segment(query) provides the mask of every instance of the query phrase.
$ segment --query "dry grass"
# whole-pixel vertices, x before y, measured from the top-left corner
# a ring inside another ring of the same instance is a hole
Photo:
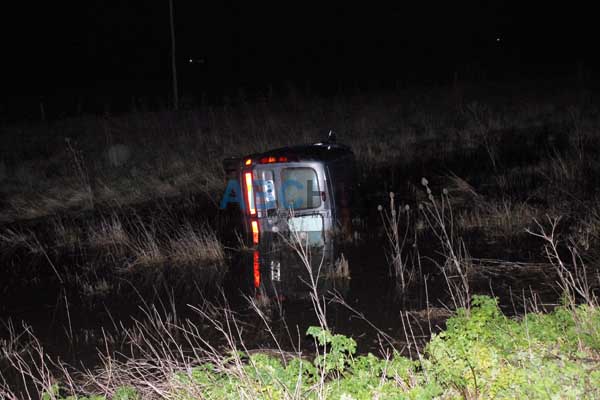
[[[96,226],[90,226],[88,229],[88,241],[91,246],[99,248],[104,247],[110,247],[117,248],[123,246],[127,246],[129,243],[129,236],[125,230],[121,221],[117,214],[113,213],[110,217],[103,217]]]
[[[192,191],[207,194],[215,200],[224,188],[221,160],[225,157],[255,152],[279,146],[321,140],[328,129],[336,129],[341,141],[352,145],[363,171],[409,165],[431,159],[443,159],[464,151],[483,151],[496,170],[502,167],[499,145],[505,132],[517,127],[527,136],[527,128],[542,124],[571,126],[573,146],[577,157],[587,154],[585,148],[590,138],[597,137],[598,120],[588,116],[594,113],[573,103],[573,98],[564,92],[559,95],[522,98],[516,107],[510,91],[485,99],[478,95],[465,93],[464,102],[457,108],[453,88],[432,89],[381,94],[363,94],[332,98],[305,97],[297,91],[282,97],[268,97],[254,103],[244,101],[234,104],[181,111],[135,112],[121,115],[83,116],[62,120],[53,125],[19,124],[5,128],[0,139],[12,153],[4,161],[4,191],[9,206],[0,211],[0,220],[11,220],[52,214],[61,210],[111,204],[128,204]],[[40,158],[23,160],[17,155],[29,152],[21,143],[46,149]],[[551,162],[566,178],[573,175],[562,156],[557,156]],[[111,149],[123,149],[127,155],[117,162],[111,161]],[[17,132],[23,140],[13,141]]]
[[[55,245],[73,250],[81,247],[82,239],[82,233],[80,228],[58,216],[53,218],[51,222],[53,229]]]
[[[439,261],[433,260],[446,281],[451,299],[455,309],[460,308],[470,309],[472,292],[470,283],[473,267],[473,263],[464,241],[461,236],[461,232],[458,226],[450,197],[447,188],[443,190],[439,196],[435,196],[426,178],[422,178],[421,183],[427,194],[427,201],[422,202],[418,208],[427,228],[440,247],[439,253],[443,258]]]
[[[44,250],[41,244],[32,231],[25,232],[8,228],[0,233],[0,242],[3,246],[10,247],[22,247],[27,249],[30,253],[34,254],[38,254],[43,252]]]
[[[133,258],[129,266],[142,265],[160,265],[168,262],[175,265],[186,265],[214,263],[221,264],[225,258],[224,248],[213,229],[206,225],[199,228],[194,228],[189,221],[170,232],[172,228],[158,229],[159,224],[151,222],[143,222],[139,217],[133,225],[135,232],[128,237],[127,246]],[[168,239],[159,239],[160,235]]]
[[[4,359],[12,357],[26,352],[29,346],[29,343],[26,337],[26,332],[31,328],[24,324],[22,331],[18,331],[11,319],[2,322],[2,337],[0,337],[0,362]]]
[[[528,233],[543,240],[544,244],[544,249],[546,256],[556,271],[558,278],[558,284],[564,297],[568,300],[569,304],[573,307],[579,303],[578,298],[591,307],[598,307],[598,300],[594,288],[600,287],[600,276],[594,276],[594,270],[590,271],[581,254],[580,249],[574,241],[567,239],[566,249],[568,250],[570,257],[566,259],[561,255],[562,251],[560,240],[560,236],[558,229],[562,217],[552,217],[546,216],[546,219],[541,221],[535,220],[536,225],[535,229],[527,230]]]
[[[333,265],[329,268],[322,274],[324,279],[351,279],[351,277],[348,259],[347,259],[342,252],[339,257],[334,261]]]
[[[456,209],[456,227],[464,231],[473,230],[483,231],[490,240],[495,240],[499,238],[509,239],[514,236],[524,233],[526,229],[532,226],[534,218],[541,212],[524,200],[514,200],[505,194],[510,188],[498,182],[508,177],[503,174],[496,175],[497,193],[485,196],[477,192],[475,188],[463,178],[451,173],[446,178],[445,190],[452,207]]]
[[[213,230],[206,226],[199,229],[194,229],[189,222],[176,232],[175,236],[171,239],[169,244],[170,252],[170,259],[177,264],[193,264],[199,262],[205,262],[222,263],[224,260],[224,248]]]
[[[0,235],[0,241],[4,246],[11,247],[15,247],[23,245],[27,245],[30,240],[30,236],[26,233],[8,228],[3,231]]]
[[[575,245],[585,251],[593,250],[597,249],[598,243],[600,239],[600,216],[597,204],[595,201],[594,204],[589,206],[587,215],[576,221],[576,223],[571,226],[571,239]]]
[[[350,272],[348,260],[346,258],[343,253],[342,253],[335,262],[334,269],[334,273],[336,277],[346,278],[350,278]]]
[[[479,229],[484,231],[491,239],[498,238],[510,238],[521,233],[524,233],[527,228],[531,227],[535,218],[539,215],[539,211],[525,202],[515,202],[509,199],[491,200],[485,200],[482,197],[473,208],[462,210],[457,216],[457,223],[460,228],[465,230],[474,229]]]
[[[412,224],[411,217],[411,211],[409,206],[395,205],[395,193],[389,192],[389,209],[379,205],[378,209],[386,237],[388,246],[387,256],[390,269],[389,276],[394,276],[398,281],[402,290],[404,290],[414,277],[414,271],[409,264],[407,255],[405,251],[405,247],[410,236]]]
[[[474,187],[463,178],[453,173],[449,173],[445,178],[445,187],[449,197],[454,204],[462,205],[466,204],[470,205],[481,200],[481,197]]]
[[[133,236],[128,242],[128,247],[134,259],[130,262],[130,266],[144,265],[148,266],[162,264],[167,260],[167,256],[157,237],[156,227],[151,223],[146,223],[138,218],[133,225],[135,232]]]

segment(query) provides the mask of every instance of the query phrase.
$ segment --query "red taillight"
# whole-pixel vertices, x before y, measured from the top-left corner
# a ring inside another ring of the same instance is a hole
[[[252,176],[252,172],[247,172],[244,174],[245,178],[246,192],[246,196],[247,204],[250,215],[255,215],[256,213],[256,209],[254,204],[253,183]]]
[[[262,164],[273,163],[277,162],[277,158],[272,156],[268,157],[264,157],[260,159],[260,163]]]
[[[257,289],[260,285],[260,262],[259,251],[254,250],[253,255],[253,271],[254,285]]]
[[[251,220],[252,239],[253,245],[257,245],[259,242],[259,231],[258,222],[255,220],[253,220],[252,222]]]
[[[274,156],[267,156],[269,157],[264,157],[259,160],[260,163],[263,164],[277,163],[288,162],[288,158],[285,156],[276,157]]]

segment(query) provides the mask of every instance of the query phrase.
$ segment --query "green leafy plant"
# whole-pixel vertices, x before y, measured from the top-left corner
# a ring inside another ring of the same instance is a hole
[[[141,400],[141,397],[135,388],[128,386],[123,386],[125,387],[121,387],[116,390],[112,400]]]
[[[320,368],[323,368],[326,373],[333,371],[343,372],[346,366],[352,363],[352,357],[356,351],[356,342],[351,338],[338,334],[333,334],[328,330],[314,326],[310,326],[307,331],[307,335],[311,336],[316,340],[319,345],[324,347],[324,352],[315,358],[315,365]]]
[[[446,330],[432,338],[426,349],[427,358],[422,365],[442,386],[466,398],[476,397],[485,398],[595,398],[600,396],[600,375],[596,371],[600,365],[598,343],[600,324],[598,309],[587,306],[580,306],[574,311],[562,306],[549,314],[528,314],[520,321],[510,319],[502,314],[495,299],[484,296],[474,296],[470,313],[460,308],[456,315],[448,320]]]

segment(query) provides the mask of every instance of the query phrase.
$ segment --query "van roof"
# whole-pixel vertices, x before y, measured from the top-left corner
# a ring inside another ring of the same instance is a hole
[[[291,146],[274,149],[261,153],[252,154],[242,158],[243,160],[250,158],[253,160],[259,160],[266,157],[286,157],[290,162],[303,161],[332,161],[339,158],[354,155],[350,147],[336,143],[322,142],[324,143],[318,143],[302,145]]]

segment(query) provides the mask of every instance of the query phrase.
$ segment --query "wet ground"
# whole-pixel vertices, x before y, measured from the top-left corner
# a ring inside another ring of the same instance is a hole
[[[284,257],[274,262],[263,254],[256,255],[252,249],[241,250],[235,234],[236,216],[218,211],[214,203],[201,195],[189,194],[138,205],[103,209],[6,224],[0,230],[34,234],[35,240],[1,245],[0,250],[0,340],[10,340],[10,331],[19,333],[29,326],[49,356],[77,367],[92,367],[99,362],[98,351],[130,355],[140,332],[151,333],[158,322],[171,326],[190,323],[207,342],[218,347],[226,342],[215,327],[235,319],[240,341],[249,349],[274,349],[312,351],[314,343],[303,335],[308,327],[319,323],[311,297],[308,270],[291,248],[282,250]],[[354,209],[355,241],[338,243],[333,251],[330,264],[321,265],[318,254],[313,253],[311,270],[315,276],[320,272],[317,287],[320,302],[326,313],[328,326],[335,332],[353,337],[358,343],[359,353],[393,348],[413,358],[434,333],[442,329],[452,309],[460,305],[466,288],[463,280],[454,272],[445,275],[439,270],[446,256],[439,240],[427,227],[411,231],[402,253],[413,276],[404,288],[390,270],[387,254],[389,247],[376,206],[389,204],[388,190],[397,191],[396,204],[409,204],[413,211],[426,196],[418,180],[426,173],[437,174],[431,184],[436,195],[442,191],[449,170],[476,185],[484,196],[491,172],[487,170],[472,171],[471,165],[487,165],[485,152],[478,149],[464,153],[455,160],[431,158],[438,144],[420,150],[429,157],[416,155],[414,159],[432,159],[436,162],[415,162],[398,174],[398,168],[371,170],[365,167],[358,171],[360,195]],[[560,301],[555,272],[545,256],[541,240],[523,232],[513,232],[505,238],[491,237],[485,231],[472,229],[460,233],[467,252],[469,294],[488,294],[498,297],[501,308],[509,315],[519,315],[526,310],[551,308]],[[77,235],[85,236],[88,228],[116,214],[126,225],[135,226],[138,220],[156,228],[165,240],[172,235],[172,228],[188,223],[196,227],[208,223],[227,248],[223,263],[132,265],[128,253],[119,248],[94,248],[77,239]],[[537,183],[533,177],[511,181],[511,190],[518,194],[531,192]],[[342,255],[348,260],[348,275],[336,273],[335,261]],[[11,379],[6,365],[0,360],[0,372],[7,380]],[[27,346],[30,339],[25,335],[18,338],[18,345]],[[187,345],[174,327],[173,337]],[[75,232],[75,240],[66,240],[69,232]],[[253,300],[261,314],[250,305]],[[513,154],[508,145],[504,153]]]
[[[30,327],[49,354],[73,365],[90,367],[98,362],[98,348],[127,353],[132,340],[124,332],[137,324],[148,325],[158,318],[177,324],[189,319],[209,342],[218,345],[223,343],[223,337],[214,329],[214,321],[226,320],[219,307],[229,309],[236,316],[246,348],[274,348],[277,344],[264,325],[266,320],[280,346],[286,350],[310,350],[314,344],[304,336],[305,329],[319,323],[310,296],[311,290],[306,267],[290,249],[275,275],[268,264],[260,266],[260,284],[256,284],[256,269],[252,250],[229,249],[224,265],[160,265],[123,269],[114,255],[84,247],[60,248],[42,245],[38,253],[22,247],[3,248],[1,258],[3,275],[0,317],[3,322],[2,337],[7,338],[9,324],[19,333],[24,323]],[[396,278],[390,275],[386,254],[387,245],[376,212],[365,210],[356,221],[357,240],[340,244],[335,250],[335,260],[342,254],[348,260],[349,276],[333,277],[329,268],[321,267],[317,288],[325,308],[329,327],[336,332],[351,336],[357,340],[359,353],[393,347],[410,356],[426,343],[431,334],[441,330],[456,301],[448,283],[460,285],[460,278],[452,275],[444,277],[436,266],[443,258],[437,240],[425,232],[419,238],[418,245],[408,242],[405,253],[414,272],[413,280],[403,290]],[[540,247],[532,238],[520,240],[513,248],[518,254],[508,252],[504,243],[490,243],[476,233],[464,238],[472,259],[469,280],[469,292],[496,295],[507,314],[519,314],[532,303],[551,306],[559,299],[552,270],[537,253],[533,255],[524,253],[526,248]],[[208,218],[227,245],[236,244],[231,228],[233,222],[224,215],[202,216],[187,208],[179,208],[176,202],[167,207],[166,218],[193,219],[199,220]],[[31,221],[20,228],[51,236],[47,221]],[[73,224],[95,218],[94,215],[80,215],[72,218]],[[250,305],[249,300],[254,300],[264,314],[264,321]],[[318,255],[313,254],[313,273],[320,264]],[[201,316],[194,308],[213,310]],[[137,209],[139,215],[154,213]]]

